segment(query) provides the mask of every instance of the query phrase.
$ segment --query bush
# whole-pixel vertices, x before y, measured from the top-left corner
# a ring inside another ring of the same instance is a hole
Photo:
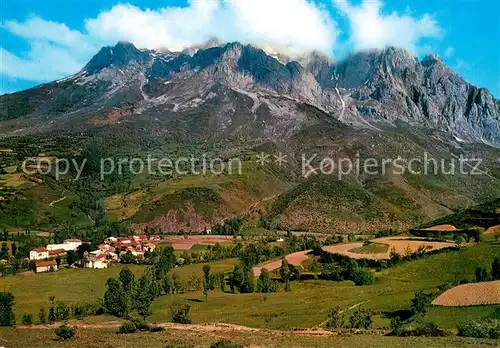
[[[159,326],[154,325],[150,326],[150,331],[153,332],[159,332],[164,331],[164,328],[160,326]]]
[[[372,274],[369,270],[361,268],[357,268],[352,271],[350,275],[350,279],[354,282],[356,286],[366,285],[370,285],[374,283],[374,278]]]
[[[475,321],[458,326],[458,335],[464,337],[483,338],[500,339],[500,320],[494,319],[479,321]]]
[[[65,340],[68,339],[72,338],[75,334],[75,329],[71,327],[65,325],[61,325],[61,326],[55,329],[55,334],[60,338]]]
[[[171,318],[172,322],[176,323],[185,324],[189,324],[192,322],[190,317],[189,316],[189,312],[192,306],[188,303],[178,301],[173,303],[170,307],[171,313]]]
[[[423,324],[412,332],[413,337],[414,336],[420,336],[439,337],[446,336],[446,332],[440,328],[437,324],[430,322]]]
[[[219,340],[211,345],[210,348],[243,348],[243,345],[234,343],[230,341],[226,340]]]
[[[401,320],[399,316],[396,316],[391,319],[390,326],[391,330],[391,334],[397,336],[401,335],[401,334],[403,330],[403,325]]]
[[[135,324],[131,321],[126,321],[120,326],[119,331],[119,333],[123,334],[134,333],[137,331],[137,328]]]
[[[33,318],[32,314],[30,314],[24,313],[21,320],[22,324],[27,325],[32,325],[33,323]]]
[[[142,331],[151,331],[151,325],[139,318],[132,318],[130,321],[134,324],[137,330]]]
[[[350,328],[361,329],[359,328],[367,329],[371,326],[372,322],[372,312],[361,307],[358,307],[355,311],[349,318],[349,326]]]
[[[338,306],[331,309],[328,315],[328,318],[326,324],[326,328],[330,330],[334,329],[338,329],[342,327],[344,322],[344,319],[341,312],[339,307]]]

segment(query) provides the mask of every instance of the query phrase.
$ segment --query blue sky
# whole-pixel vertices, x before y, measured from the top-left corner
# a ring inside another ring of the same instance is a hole
[[[268,50],[278,51],[294,56],[313,49],[322,51],[337,60],[354,51],[383,47],[391,45],[407,48],[419,58],[428,53],[436,53],[453,69],[470,82],[478,86],[488,88],[496,97],[500,97],[500,23],[498,19],[500,0],[436,0],[432,1],[370,0],[199,0],[132,0],[124,2],[108,0],[0,0],[0,94],[21,90],[42,83],[58,79],[77,72],[101,46],[113,44],[120,40],[131,41],[139,47],[177,50],[187,46],[201,43],[214,36],[224,41],[242,41],[256,44]]]

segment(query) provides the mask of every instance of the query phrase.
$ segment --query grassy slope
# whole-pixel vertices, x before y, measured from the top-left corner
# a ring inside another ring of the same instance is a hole
[[[218,321],[264,328],[314,327],[324,321],[330,308],[337,305],[344,309],[364,301],[364,306],[377,312],[376,326],[388,326],[389,320],[380,317],[381,312],[408,309],[415,290],[436,291],[437,286],[456,279],[473,278],[475,268],[480,265],[489,267],[494,256],[500,254],[500,246],[487,241],[477,245],[465,248],[457,252],[449,252],[410,262],[379,272],[375,285],[358,287],[349,282],[307,281],[293,282],[291,293],[280,292],[273,294],[231,294],[218,291],[210,292],[207,302],[202,293],[189,293],[178,296],[192,302],[192,315],[194,322],[209,322]],[[106,278],[119,273],[119,267],[106,270],[66,270],[56,274],[44,274],[33,276],[0,278],[0,288],[13,292],[17,299],[16,312],[18,316],[23,312],[37,313],[41,306],[48,306],[48,296],[54,294],[59,300],[81,302],[90,301],[102,296]],[[493,314],[495,306],[484,306],[467,308],[431,308],[426,319],[435,321],[446,328],[453,329],[459,322],[482,318]],[[168,305],[177,296],[162,296],[153,305],[153,314],[149,320],[162,321],[169,320]],[[202,264],[178,268],[174,270],[184,277],[202,274]],[[229,260],[212,263],[213,272],[231,270],[236,260]],[[140,272],[140,267],[136,266],[133,271]]]
[[[8,328],[0,328],[0,344],[14,348],[26,348],[26,342],[30,342],[30,347],[34,348],[45,347],[67,347],[68,345],[81,347],[100,348],[105,346],[120,347],[165,347],[169,346],[176,347],[202,347],[207,348],[216,341],[224,339],[249,347],[301,348],[306,347],[331,348],[357,347],[361,348],[368,347],[392,348],[399,347],[426,348],[452,348],[461,346],[490,347],[495,343],[491,341],[454,337],[436,338],[414,337],[403,338],[395,337],[356,335],[350,336],[328,337],[300,336],[289,333],[257,332],[198,332],[182,330],[169,330],[159,333],[142,333],[123,335],[117,335],[116,330],[106,329],[84,329],[78,330],[76,337],[68,342],[56,340],[53,330],[19,330]]]

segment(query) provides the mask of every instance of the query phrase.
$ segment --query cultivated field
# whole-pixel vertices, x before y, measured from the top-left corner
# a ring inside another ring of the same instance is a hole
[[[455,243],[447,242],[437,242],[421,240],[415,240],[415,238],[408,239],[408,237],[384,237],[371,240],[374,243],[388,245],[388,251],[381,253],[357,253],[352,251],[354,249],[363,247],[363,243],[357,243],[341,244],[323,247],[324,250],[328,252],[342,254],[350,257],[354,259],[366,258],[371,259],[390,259],[390,253],[393,247],[397,253],[404,255],[407,248],[408,248],[413,252],[417,251],[420,246],[425,246],[427,250],[432,250],[445,248],[453,246]]]
[[[467,284],[459,285],[448,290],[442,294],[432,302],[433,305],[444,306],[464,306],[485,305],[500,304],[500,281],[489,281],[491,282],[486,282]]]
[[[288,262],[290,264],[295,266],[299,266],[305,261],[309,258],[307,254],[311,251],[301,251],[289,254],[284,257]],[[261,265],[257,266],[252,269],[254,276],[256,277],[260,276],[261,272],[263,268],[267,269],[268,271],[272,271],[277,269],[281,267],[282,263],[282,259],[278,259],[280,260],[275,260],[267,262]]]
[[[234,240],[233,236],[213,235],[188,235],[186,236],[167,236],[160,242],[163,244],[171,244],[175,250],[189,250],[195,245],[214,245],[218,243],[223,244],[232,243]]]
[[[489,235],[493,234],[500,233],[500,225],[496,225],[496,226],[489,227],[484,233],[484,235]]]

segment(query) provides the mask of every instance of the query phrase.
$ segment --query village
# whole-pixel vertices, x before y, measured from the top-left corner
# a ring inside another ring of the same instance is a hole
[[[154,251],[161,240],[160,236],[155,234],[150,236],[143,234],[140,234],[127,237],[117,237],[111,236],[105,239],[101,244],[97,245],[97,249],[93,251],[84,251],[83,256],[83,266],[86,268],[101,269],[108,268],[109,264],[119,262],[121,256],[128,254],[132,255],[139,260],[144,259],[146,253]],[[59,244],[49,244],[44,247],[36,248],[30,251],[29,259],[34,262],[34,269],[35,273],[52,272],[57,271],[60,266],[58,259],[65,258],[69,252],[77,252],[79,248],[86,249],[90,249],[90,243],[79,239],[68,239]],[[88,247],[82,248],[83,245],[88,245]]]

